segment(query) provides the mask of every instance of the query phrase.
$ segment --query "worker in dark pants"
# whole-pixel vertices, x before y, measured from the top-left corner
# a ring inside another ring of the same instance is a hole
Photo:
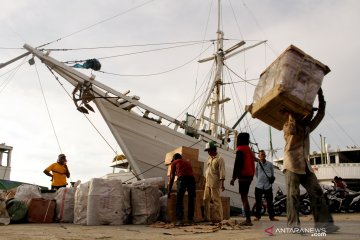
[[[285,142],[284,155],[284,161],[285,181],[287,188],[287,219],[288,227],[295,229],[298,234],[303,232],[300,226],[299,210],[300,202],[300,184],[304,187],[309,194],[315,226],[315,228],[321,229],[325,229],[326,234],[333,233],[339,230],[339,227],[334,224],[334,220],[329,210],[321,187],[308,159],[310,148],[310,133],[319,125],[325,114],[326,103],[324,97],[321,87],[318,91],[318,99],[319,105],[317,114],[314,117],[312,112],[304,117],[290,111],[284,111],[286,122],[284,123],[283,130]]]
[[[268,213],[270,221],[278,221],[278,219],[274,217],[275,215],[273,205],[273,194],[272,183],[269,178],[274,175],[274,171],[272,163],[266,160],[266,155],[264,150],[259,150],[259,160],[256,166],[255,171],[255,175],[257,178],[257,183],[255,189],[256,208],[256,212],[254,221],[259,221],[261,217],[262,198],[264,194],[267,202]]]
[[[184,215],[183,206],[183,200],[186,190],[188,193],[188,216],[189,224],[192,225],[194,216],[195,194],[196,196],[195,187],[195,180],[190,162],[186,160],[182,159],[181,153],[174,154],[171,166],[170,180],[168,188],[168,199],[170,197],[171,190],[174,182],[175,176],[177,176],[177,188],[176,211],[176,215],[177,221],[175,226],[180,226],[184,224],[184,220],[183,219]]]

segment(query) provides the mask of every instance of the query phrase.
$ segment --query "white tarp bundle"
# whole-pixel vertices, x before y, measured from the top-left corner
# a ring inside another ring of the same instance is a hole
[[[38,186],[27,184],[20,184],[22,185],[18,186],[15,194],[15,198],[24,202],[27,204],[29,203],[32,198],[42,198],[41,193]]]
[[[76,189],[72,187],[70,188],[66,188],[64,187],[57,190],[55,198],[56,202],[56,220],[57,220],[61,222],[65,222],[72,223],[74,220],[74,203],[75,193]]]
[[[77,224],[86,225],[87,221],[87,208],[88,198],[89,188],[90,182],[84,182],[86,183],[81,183],[76,189],[75,195],[74,206],[74,223]]]
[[[131,221],[131,213],[132,209],[131,202],[131,186],[126,184],[123,184],[123,210],[124,214],[123,219],[124,224],[130,223]]]
[[[169,219],[167,217],[167,211],[168,197],[169,196],[165,195],[159,198],[160,206],[160,215],[159,217],[160,221],[167,222],[169,222]]]
[[[132,183],[132,186],[137,186],[144,185],[152,185],[156,186],[160,189],[166,188],[165,187],[165,182],[164,177],[152,177],[154,178],[149,178],[140,180],[136,182]]]
[[[93,178],[90,182],[88,198],[87,211],[87,225],[122,225],[124,220],[123,205],[123,199],[124,197],[122,184],[121,180],[112,180],[97,178]]]
[[[149,184],[140,184],[142,185],[132,186],[131,189],[131,194],[132,216],[132,224],[149,224],[154,223],[157,219],[159,215],[160,207],[160,203],[159,199],[160,195],[158,186],[156,186]]]

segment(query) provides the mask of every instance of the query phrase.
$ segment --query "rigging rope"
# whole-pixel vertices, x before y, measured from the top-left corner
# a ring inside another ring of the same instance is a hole
[[[183,44],[187,43],[186,44],[194,43],[192,44],[208,42],[212,42],[214,41],[213,39],[207,40],[203,39],[205,40],[181,41],[175,42],[155,43],[142,44],[124,45],[107,46],[93,47],[73,48],[61,48],[63,49],[55,48],[46,48],[40,49],[38,50],[51,51],[70,51],[89,50],[110,49],[117,48],[123,48],[142,47],[153,46],[166,45]]]
[[[164,161],[159,162],[158,164],[154,165],[148,164],[152,166],[152,167],[140,173],[129,179],[123,182],[125,183],[133,179],[138,177],[139,176],[143,174],[164,163]],[[202,139],[199,140],[193,144],[189,146],[188,147],[190,148],[202,141]]]
[[[117,152],[110,144],[101,133],[91,121],[86,114],[83,113],[83,114],[91,125],[92,125],[97,132],[100,136],[111,149],[116,155],[117,153]],[[60,81],[58,77],[57,77],[49,66],[47,66],[48,70],[49,70],[60,85],[72,101],[72,97],[70,93],[65,89],[63,85]]]
[[[236,24],[237,27],[239,32],[242,39],[244,39],[243,35],[240,29],[240,26],[236,17],[236,15],[233,7],[230,0],[229,0],[229,4],[231,8],[233,14]]]
[[[156,0],[149,0],[149,1],[128,9],[115,15],[100,21],[84,28],[69,34],[52,41],[44,44],[37,47],[38,48],[57,42],[66,38],[74,35],[91,28],[95,26],[111,20],[127,13],[132,11],[136,9],[144,6]]]
[[[129,53],[115,55],[104,57],[97,57],[97,59],[101,59],[100,60],[112,58],[120,57],[133,55],[145,53],[157,51],[170,49],[177,48],[181,47],[188,46],[196,45],[202,43],[202,42],[198,43],[194,43],[181,45],[177,46],[161,48],[154,49],[141,51]],[[71,63],[82,62],[86,60],[75,60],[71,61],[67,61],[62,63],[67,63],[67,64]]]
[[[4,80],[0,85],[0,92],[1,94],[11,81],[15,75],[19,70],[21,66],[25,63],[27,58],[24,58],[22,62],[20,64],[13,68],[1,75],[0,76],[0,77],[4,76],[9,73],[9,76],[5,79]]]
[[[140,77],[151,76],[164,74],[169,72],[177,70],[187,65],[197,59],[203,53],[209,49],[211,45],[202,52],[194,58],[193,58],[181,65],[171,69],[164,71],[155,73],[143,74],[123,74],[113,73],[102,71],[98,71],[105,74],[106,74],[118,76],[125,76],[129,77],[133,76],[136,77]]]
[[[357,147],[358,145],[355,141],[346,131],[335,119],[330,113],[331,112],[326,111],[327,115],[328,113],[329,115],[334,121],[338,126],[345,134],[348,138],[349,137],[350,140],[353,141],[353,142]]]
[[[209,24],[210,19],[211,15],[211,10],[213,6],[213,1],[211,1],[207,19],[203,36],[203,40],[205,40],[206,35]],[[199,69],[200,63],[198,62],[196,70],[196,74],[195,81],[194,91],[193,102],[194,102],[196,97],[197,91],[198,80],[199,74]],[[201,53],[204,46],[204,44],[202,44],[200,51]],[[216,41],[215,39],[213,42],[213,46],[214,45],[214,41]],[[186,110],[185,108],[183,112],[187,110],[189,107]],[[200,59],[200,56],[199,57]]]
[[[48,116],[50,120],[55,137],[59,148],[60,154],[62,151],[55,128],[51,116],[46,99],[43,88],[41,82],[40,76],[37,68],[37,64],[35,62],[35,67],[39,83],[43,98],[45,105],[47,110]]]
[[[247,80],[236,73],[225,64],[224,65],[225,67],[236,76],[241,79],[242,79],[242,81],[247,83],[253,86],[257,86],[255,84],[248,82],[250,81],[259,80],[257,79],[253,79]],[[232,83],[234,83],[233,81]]]
[[[186,107],[185,108],[175,119],[179,119],[181,115],[182,116],[185,112],[186,111],[187,111],[194,102],[198,100],[201,96],[204,96],[207,91],[207,89],[195,99]],[[170,123],[169,123],[168,126],[172,124]]]
[[[245,0],[241,0],[243,4],[243,5],[249,12],[251,16],[252,16],[255,23],[264,35],[266,40],[267,39],[268,39],[265,32],[259,23],[257,19],[253,13],[244,1]]]

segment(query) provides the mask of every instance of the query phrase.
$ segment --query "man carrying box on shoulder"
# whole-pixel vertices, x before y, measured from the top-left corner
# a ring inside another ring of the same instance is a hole
[[[332,233],[337,231],[339,227],[335,225],[331,214],[328,209],[322,189],[314,172],[308,160],[310,145],[310,133],[319,125],[325,114],[325,109],[326,103],[323,94],[321,87],[318,92],[318,96],[319,106],[317,114],[313,117],[313,113],[305,116],[300,116],[289,111],[283,111],[288,120],[284,123],[283,130],[285,142],[284,155],[284,162],[285,180],[287,187],[287,195],[291,197],[287,197],[287,219],[288,227],[296,229],[300,229],[300,222],[298,209],[300,205],[300,193],[299,186],[300,184],[305,188],[309,195],[311,203],[315,228],[321,228],[325,229],[326,233]]]

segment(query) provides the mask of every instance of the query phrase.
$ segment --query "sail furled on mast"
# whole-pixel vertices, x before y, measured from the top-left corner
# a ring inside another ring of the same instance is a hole
[[[77,63],[71,67],[77,68],[90,69],[91,69],[95,71],[99,71],[101,68],[101,63],[96,59],[89,59],[87,60],[82,64],[78,63]]]

